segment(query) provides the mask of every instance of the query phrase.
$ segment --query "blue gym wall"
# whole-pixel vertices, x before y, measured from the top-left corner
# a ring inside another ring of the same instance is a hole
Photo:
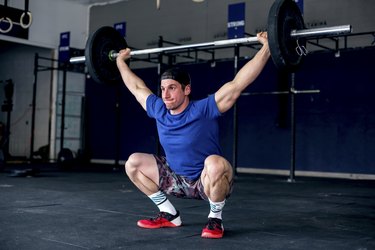
[[[341,51],[340,57],[335,57],[332,52],[319,52],[310,54],[295,75],[295,86],[296,90],[319,89],[320,94],[300,94],[296,96],[296,170],[375,174],[375,82],[373,60],[375,53],[375,48]],[[119,148],[119,160],[125,160],[133,152],[157,153],[157,138],[154,120],[148,118],[145,112],[122,84],[112,85],[98,84],[88,80],[86,87],[86,149],[92,159],[116,159],[116,153]],[[248,167],[264,169],[289,169],[290,161],[290,109],[288,96],[274,95],[255,95],[251,96],[241,96],[237,103],[238,119],[238,167]],[[233,61],[219,62],[213,68],[209,63],[205,63],[183,66],[192,74],[193,98],[198,99],[213,93],[223,84],[233,78]],[[270,61],[260,76],[245,92],[255,92],[287,90],[289,85],[282,80],[289,76],[279,74],[270,59]],[[222,146],[226,157],[232,161],[233,109],[223,115],[220,121]],[[156,93],[158,78],[156,68],[134,70],[148,85]]]

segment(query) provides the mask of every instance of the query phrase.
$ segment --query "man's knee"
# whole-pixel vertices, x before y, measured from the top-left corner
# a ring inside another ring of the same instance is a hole
[[[201,179],[204,189],[204,191],[208,198],[214,201],[221,201],[230,194],[231,190],[231,186],[233,178],[233,171],[230,163],[226,159],[221,156],[217,155],[212,155],[206,158],[205,163],[204,169],[202,173]]]
[[[232,168],[230,164],[224,157],[217,155],[211,155],[206,158],[204,165],[205,170],[205,174],[206,174],[212,177],[221,177],[224,175],[226,175],[231,178],[232,174]]]
[[[135,174],[137,171],[140,165],[141,165],[142,159],[141,153],[135,153],[131,154],[125,164],[125,171],[126,173],[129,177]]]

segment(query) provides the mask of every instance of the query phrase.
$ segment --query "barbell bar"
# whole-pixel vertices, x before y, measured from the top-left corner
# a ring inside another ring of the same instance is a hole
[[[292,30],[290,34],[291,37],[295,39],[301,38],[301,37],[305,39],[314,39],[322,37],[337,36],[345,34],[351,33],[352,29],[351,25],[339,25],[341,26],[336,26],[320,28],[305,29],[299,30]]]
[[[176,51],[180,50],[196,48],[213,47],[217,47],[236,44],[247,44],[258,43],[257,37],[247,37],[245,38],[241,38],[221,40],[214,41],[201,43],[182,45],[175,46],[154,48],[146,49],[131,51],[130,55],[132,56],[166,52],[169,51]],[[336,26],[321,28],[317,28],[297,30],[291,30],[290,36],[296,39],[303,38],[310,38],[315,39],[320,37],[331,36],[335,36],[350,33],[352,29],[351,25],[339,25],[341,26]],[[78,63],[83,63],[87,60],[85,56],[71,57],[69,62],[73,64]],[[109,59],[114,61],[119,54],[118,52],[111,50],[108,55]]]
[[[258,39],[255,37],[248,37],[244,38],[241,38],[225,40],[221,40],[209,42],[193,44],[164,47],[146,49],[131,51],[130,55],[132,56],[137,55],[143,55],[156,53],[160,53],[168,51],[185,50],[183,49],[200,48],[207,47],[222,46],[235,44],[246,43],[257,43]],[[84,55],[79,57],[73,57],[70,59],[70,63],[84,63],[86,59]],[[119,53],[113,50],[111,50],[108,55],[109,59],[111,60],[115,60]]]
[[[289,91],[275,91],[257,92],[247,92],[241,93],[241,96],[245,96],[262,95],[281,95],[298,94],[319,94],[320,92],[320,90],[297,90],[291,87]]]
[[[323,37],[332,37],[341,35],[351,33],[352,29],[351,25],[343,25],[330,27],[306,29],[302,15],[296,3],[292,0],[276,0],[271,7],[268,17],[268,26],[267,28],[269,45],[272,59],[277,68],[281,70],[293,71],[297,70],[303,60],[303,56],[297,53],[296,49],[306,46],[306,39],[311,39]],[[100,28],[89,36],[86,45],[84,56],[70,58],[70,63],[81,63],[85,62],[90,75],[96,82],[113,83],[120,80],[121,76],[114,61],[118,55],[118,51],[128,47],[125,39],[114,28],[105,26]],[[259,43],[257,37],[246,37],[244,38],[222,40],[193,44],[154,48],[131,51],[131,56],[182,50],[197,48],[217,47],[238,44],[246,44]]]

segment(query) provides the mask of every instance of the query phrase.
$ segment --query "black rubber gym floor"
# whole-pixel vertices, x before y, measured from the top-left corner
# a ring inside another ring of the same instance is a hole
[[[225,230],[224,239],[201,239],[200,234],[206,221],[209,210],[208,204],[203,201],[169,198],[182,214],[183,226],[179,228],[150,230],[138,228],[135,223],[138,219],[155,216],[157,209],[147,197],[139,192],[121,171],[81,171],[63,172],[41,169],[41,172],[33,177],[11,177],[9,172],[0,172],[0,249],[54,250],[59,249],[258,249],[338,249],[366,250],[375,249],[375,181],[367,181],[341,180],[297,177],[295,183],[288,183],[285,176],[237,175],[234,192],[225,207],[223,215]]]

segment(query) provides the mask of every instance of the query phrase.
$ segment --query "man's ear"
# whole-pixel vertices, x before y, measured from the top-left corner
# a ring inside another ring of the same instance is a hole
[[[191,92],[191,85],[189,84],[185,86],[185,91],[184,89],[185,95],[187,95],[188,96]]]

